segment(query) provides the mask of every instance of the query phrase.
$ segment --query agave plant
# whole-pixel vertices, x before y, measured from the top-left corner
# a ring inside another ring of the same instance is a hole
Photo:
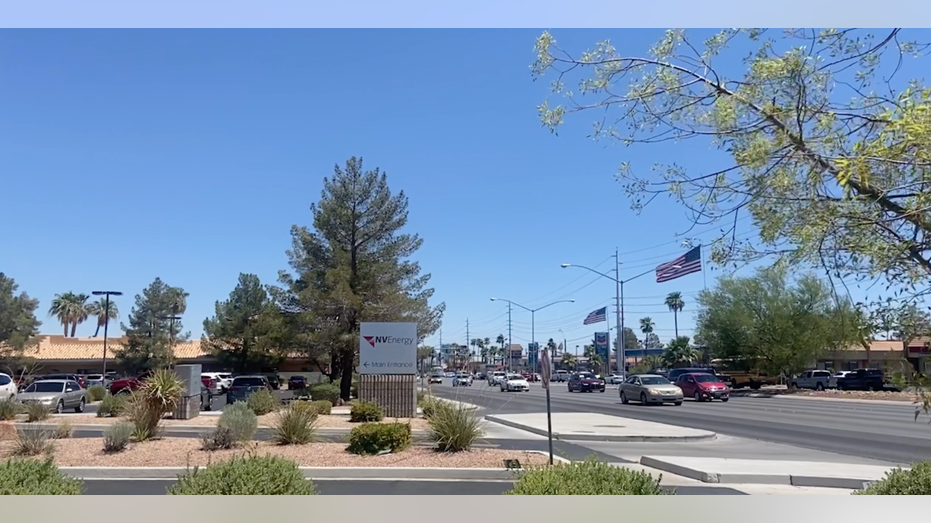
[[[184,393],[184,383],[175,373],[166,369],[159,369],[146,379],[138,390],[134,392],[130,403],[129,414],[134,426],[134,439],[141,441],[158,436],[161,420],[165,414],[174,411],[178,406]]]

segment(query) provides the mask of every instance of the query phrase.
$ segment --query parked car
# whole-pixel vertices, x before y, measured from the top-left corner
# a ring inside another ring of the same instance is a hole
[[[675,384],[678,387],[682,390],[683,396],[692,397],[696,402],[709,401],[716,399],[727,402],[729,398],[729,393],[728,386],[719,378],[712,374],[701,372],[703,373],[692,373],[680,374]]]
[[[205,377],[214,381],[214,385],[211,389],[211,394],[218,395],[226,392],[232,380],[228,373],[209,372],[207,373],[202,373],[202,381]],[[204,385],[210,387],[206,381]]]
[[[793,389],[797,389],[801,388],[808,389],[823,390],[827,388],[834,388],[836,385],[836,380],[830,371],[824,370],[810,370],[804,372],[797,376],[792,378],[788,386]]]
[[[500,384],[499,387],[502,392],[510,392],[514,391],[521,392],[529,392],[530,388],[528,382],[521,374],[508,374],[503,378],[499,380]]]
[[[307,381],[306,377],[299,375],[293,375],[288,380],[288,390],[304,390],[307,386]]]
[[[588,372],[576,372],[571,375],[568,382],[568,390],[570,393],[575,391],[582,392],[605,392],[605,382],[593,374]]]
[[[142,382],[152,375],[154,371],[146,371],[135,377],[127,377],[114,380],[110,385],[110,393],[113,394],[129,393],[138,389]]]
[[[568,381],[570,374],[567,370],[557,370],[553,375],[553,381],[558,382],[564,382]]]
[[[459,386],[472,386],[472,380],[471,376],[465,373],[459,373],[452,381],[452,386],[456,387]]]
[[[858,369],[837,380],[836,387],[840,390],[883,390],[885,387],[885,377],[882,369]]]
[[[503,379],[507,376],[507,373],[502,371],[495,371],[489,374],[488,381],[489,386],[498,386]]]
[[[0,401],[11,400],[15,400],[19,388],[13,378],[9,375],[4,373],[0,373]]]
[[[85,382],[86,387],[89,388],[95,386],[104,386],[106,389],[112,380],[109,376],[105,376],[101,374],[91,374],[84,376]]]
[[[481,380],[485,380],[486,378],[486,373],[481,371],[476,373],[474,379]]]
[[[273,390],[266,376],[262,375],[245,375],[235,377],[227,393],[227,403],[230,404],[240,401],[245,401],[253,393],[260,390]]]
[[[68,380],[77,382],[81,388],[86,388],[86,381],[84,377],[76,374],[61,373],[59,374],[54,374],[42,375],[37,377],[32,381],[47,380]]]
[[[683,403],[683,390],[662,376],[646,374],[637,374],[629,377],[619,388],[619,395],[622,403],[627,404],[631,399],[645,405],[653,403],[673,403],[678,406]]]
[[[19,394],[18,399],[23,404],[41,403],[57,413],[61,413],[68,408],[72,408],[79,413],[83,412],[87,401],[85,389],[75,380],[55,379],[57,380],[38,380],[26,387],[23,392]]]
[[[613,385],[622,383],[626,378],[624,374],[614,373],[607,377],[606,382]]]
[[[441,384],[443,383],[444,375],[443,373],[435,373],[430,376],[429,380],[429,384],[435,384],[433,383]]]

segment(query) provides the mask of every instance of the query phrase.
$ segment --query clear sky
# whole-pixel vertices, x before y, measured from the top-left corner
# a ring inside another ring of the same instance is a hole
[[[319,198],[322,178],[351,156],[363,156],[367,167],[386,170],[391,189],[405,191],[410,200],[410,229],[425,239],[417,259],[432,276],[437,300],[447,303],[442,342],[466,342],[466,319],[472,337],[507,336],[507,305],[489,300],[493,295],[535,307],[560,299],[576,299],[536,313],[536,339],[568,339],[570,348],[587,343],[597,328],[581,325],[586,314],[613,301],[615,283],[559,264],[569,262],[610,270],[615,246],[620,250],[624,279],[685,253],[676,235],[689,225],[683,210],[672,202],[657,201],[638,217],[613,175],[623,160],[645,169],[655,162],[674,160],[695,169],[711,166],[717,158],[707,143],[621,148],[585,139],[593,114],[576,118],[556,136],[541,128],[535,109],[546,95],[548,81],[533,83],[529,72],[537,30],[411,31],[0,31],[0,163],[5,211],[0,230],[0,269],[17,280],[22,290],[40,299],[44,334],[62,330],[46,312],[55,293],[113,289],[126,293],[118,302],[125,318],[136,295],[157,276],[191,293],[184,324],[197,337],[216,300],[226,298],[241,272],[257,273],[264,283],[275,283],[278,271],[286,268],[291,224],[311,225],[310,204]],[[673,336],[673,316],[662,303],[667,292],[682,291],[687,306],[679,319],[680,333],[691,335],[696,292],[714,283],[718,271],[711,270],[659,285],[650,273],[626,285],[626,324],[635,328],[639,318],[651,315],[663,342]],[[658,30],[553,31],[562,46],[577,52],[606,37],[629,52],[641,54],[662,34]],[[530,338],[530,313],[513,310],[513,341],[526,345]],[[710,240],[714,234],[706,227],[690,237]],[[92,320],[77,329],[80,336],[93,334]]]

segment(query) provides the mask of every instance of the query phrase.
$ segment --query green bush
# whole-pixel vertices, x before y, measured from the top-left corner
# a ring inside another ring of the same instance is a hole
[[[412,438],[410,425],[399,423],[365,423],[352,429],[349,436],[349,443],[348,451],[355,454],[368,454],[373,455],[386,452],[397,452],[405,449],[411,445]]]
[[[51,406],[36,402],[34,403],[30,403],[25,406],[25,411],[27,415],[27,422],[43,421],[49,418],[51,414]]]
[[[61,473],[50,458],[43,460],[15,458],[0,464],[0,495],[79,495],[83,493],[83,486],[81,481]]]
[[[318,415],[330,415],[332,411],[332,403],[327,400],[314,400],[309,403]]]
[[[101,402],[98,406],[97,417],[119,417],[125,412],[128,402],[128,396],[124,394],[114,395],[108,393],[102,398]]]
[[[54,439],[67,439],[73,436],[74,429],[72,424],[70,420],[66,419],[58,423],[53,431],[52,430],[51,437]]]
[[[105,430],[103,439],[104,445],[104,452],[109,453],[114,453],[122,451],[127,447],[134,432],[134,426],[130,423],[122,421],[112,425]]]
[[[95,402],[100,401],[108,394],[106,388],[100,385],[95,385],[87,388],[87,394],[91,402]]]
[[[445,402],[437,402],[431,415],[428,419],[429,433],[430,438],[435,442],[440,450],[446,452],[455,452],[467,450],[483,436],[482,420],[481,416],[477,414],[476,409],[460,405],[454,406]]]
[[[419,401],[418,406],[421,410],[424,417],[428,419],[432,417],[437,409],[449,404],[431,396],[427,396],[421,401]]]
[[[217,427],[229,429],[234,442],[243,443],[250,441],[253,437],[258,427],[258,421],[256,415],[247,404],[238,402],[226,407],[221,415]]]
[[[280,445],[301,445],[309,443],[316,439],[316,424],[317,416],[316,412],[306,408],[294,408],[292,407],[278,413],[274,428],[274,441]]]
[[[584,461],[551,466],[533,467],[518,473],[518,479],[513,488],[505,494],[513,495],[662,495],[667,494],[660,486],[661,476],[655,479],[649,473],[614,466],[591,457]]]
[[[202,449],[206,451],[211,451],[235,448],[239,442],[235,438],[232,430],[227,427],[219,426],[211,432],[202,436]]]
[[[863,489],[854,493],[858,495],[931,495],[931,461],[924,461],[915,464],[908,470],[897,468],[887,472],[883,479],[875,482]]]
[[[357,401],[353,403],[350,414],[350,422],[376,422],[381,421],[384,417],[383,411],[377,403],[365,401]]]
[[[253,392],[249,395],[246,401],[246,405],[258,416],[273,412],[278,409],[280,402],[278,398],[271,391],[264,389]]]
[[[316,494],[313,483],[303,477],[297,463],[275,456],[251,456],[240,457],[204,468],[195,468],[187,474],[179,477],[177,483],[168,489],[168,495],[311,495]]]
[[[20,456],[37,456],[43,454],[49,454],[53,452],[54,448],[53,444],[49,441],[52,435],[49,431],[33,427],[26,427],[18,430],[13,454]]]
[[[314,400],[325,400],[330,402],[333,406],[337,405],[340,398],[340,388],[338,384],[334,383],[318,383],[310,387],[311,398]]]
[[[0,402],[0,420],[11,420],[15,419],[15,416],[21,412],[22,406],[12,398],[9,398]]]

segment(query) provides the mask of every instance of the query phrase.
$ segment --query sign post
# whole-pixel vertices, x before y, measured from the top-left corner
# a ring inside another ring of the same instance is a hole
[[[377,402],[389,417],[414,417],[416,413],[416,366],[418,337],[416,323],[386,323],[364,322],[360,324],[359,372],[360,376],[359,393],[360,399]]]
[[[549,384],[551,379],[552,371],[551,356],[548,347],[542,350],[541,359],[541,379],[543,388],[546,390],[546,402],[549,452],[549,464],[553,466],[553,441],[551,417],[551,405]]]

